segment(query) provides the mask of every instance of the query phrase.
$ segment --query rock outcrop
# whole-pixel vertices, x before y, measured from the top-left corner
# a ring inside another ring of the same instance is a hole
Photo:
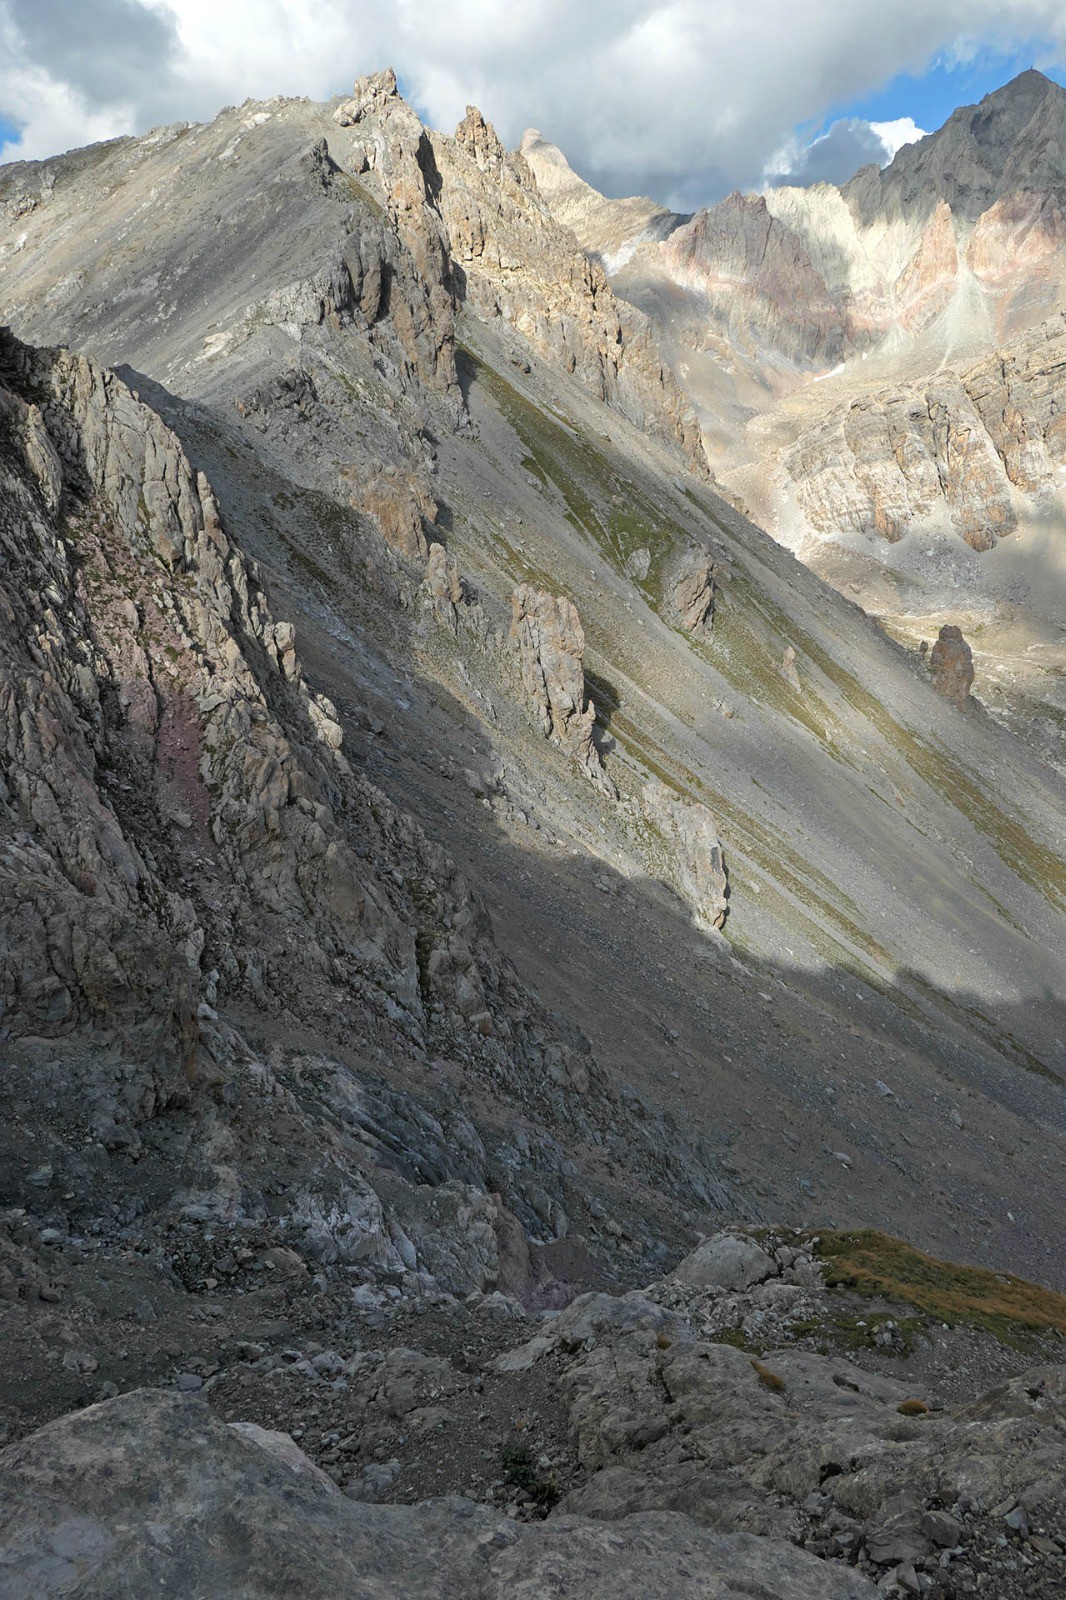
[[[596,718],[595,704],[586,698],[583,662],[585,639],[577,609],[571,601],[524,583],[513,592],[511,638],[517,652],[523,689],[543,735],[562,745],[597,788],[610,795],[615,788],[605,771],[594,737]]]
[[[680,889],[702,923],[712,927],[722,927],[728,914],[728,882],[722,849],[713,818],[707,806],[676,795],[657,779],[644,784],[642,800],[644,814],[666,841]]]
[[[967,703],[974,677],[972,652],[959,627],[955,625],[943,625],[930,653],[931,681],[936,692],[954,705],[961,707]]]
[[[357,862],[333,809],[352,780],[333,706],[305,685],[288,625],[273,621],[257,577],[223,531],[215,497],[168,430],[114,375],[63,352],[39,355],[5,334],[0,359],[9,418],[22,419],[28,472],[40,483],[42,439],[51,441],[50,478],[36,507],[15,472],[9,504],[22,506],[5,531],[18,581],[6,611],[10,660],[6,765],[12,831],[35,823],[34,849],[46,848],[72,889],[80,887],[94,916],[104,904],[156,923],[158,902],[149,860],[167,839],[176,883],[191,856],[206,852],[216,871],[242,884],[247,915],[292,918],[310,928],[304,959],[354,963],[377,972],[404,1005],[419,1006],[413,943],[381,889]],[[107,986],[75,973],[83,936],[57,929],[37,946],[43,971],[27,979],[37,1007],[68,1023],[104,1002]],[[206,928],[186,896],[176,897],[155,937],[183,951],[192,971],[199,971],[206,943],[232,982],[250,971],[246,943],[262,943],[230,913]],[[22,980],[8,1003],[17,1013],[29,1004]],[[64,523],[57,528],[47,507],[63,503]],[[20,396],[36,393],[35,416]]]
[[[717,586],[715,581],[716,561],[704,550],[692,549],[683,557],[680,571],[672,586],[672,601],[682,626],[690,634],[702,636],[709,632],[713,624]]]
[[[416,264],[454,301],[465,296],[475,301],[483,314],[504,319],[537,352],[575,372],[597,394],[635,422],[683,451],[691,466],[707,473],[695,418],[657,352],[644,318],[614,298],[601,267],[587,260],[549,210],[522,155],[505,151],[495,132],[475,107],[469,107],[453,138],[427,132],[397,91],[394,74],[386,71],[357,81],[352,99],[336,109],[335,121],[353,133],[352,161],[357,170],[373,171],[382,183],[390,213]]]
[[[388,218],[407,251],[423,298],[406,296],[399,320],[401,337],[414,356],[417,366],[430,380],[443,386],[462,416],[462,404],[455,364],[454,317],[457,295],[446,229],[439,207],[440,183],[428,135],[417,116],[399,95],[394,72],[390,68],[358,79],[352,99],[339,105],[332,116],[340,128],[354,130],[346,164],[358,174],[371,173],[378,177],[388,210]],[[360,257],[360,274],[353,273],[351,252],[343,256],[354,288],[366,278]]]
[[[402,1594],[412,1600],[503,1600],[508,1597],[608,1600],[619,1593],[669,1595],[677,1600],[742,1600],[756,1592],[806,1600],[873,1600],[873,1586],[779,1540],[718,1535],[681,1515],[632,1518],[612,1526],[573,1516],[525,1526],[465,1499],[437,1499],[418,1506],[372,1506],[344,1497],[285,1436],[225,1426],[199,1399],[141,1390],[64,1419],[0,1455],[1,1523],[6,1600],[57,1600],[75,1590],[86,1600],[141,1600],[147,1592],[173,1598],[199,1588],[224,1600],[239,1593],[248,1600],[282,1600],[296,1592],[315,1600],[350,1594],[378,1600]]]

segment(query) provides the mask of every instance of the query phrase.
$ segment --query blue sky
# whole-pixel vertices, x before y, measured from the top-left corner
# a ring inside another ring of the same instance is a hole
[[[1046,63],[1047,48],[1038,41],[1031,41],[1024,47],[1008,54],[997,51],[984,51],[972,62],[957,65],[941,59],[921,76],[900,74],[881,90],[861,96],[845,105],[835,106],[825,122],[841,116],[853,116],[872,121],[887,121],[908,115],[920,126],[931,132],[940,127],[958,106],[976,103],[1020,73],[1034,66],[1054,81],[1066,87],[1066,72]]]

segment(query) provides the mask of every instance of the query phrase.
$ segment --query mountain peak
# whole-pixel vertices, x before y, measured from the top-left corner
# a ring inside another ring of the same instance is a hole
[[[1050,91],[1059,94],[1066,95],[1066,91],[1036,68],[1030,67],[1017,75],[1005,84],[987,94],[982,103],[1003,101],[1023,96],[1042,95]]]
[[[864,170],[843,189],[853,208],[868,223],[876,214],[897,215],[906,210],[930,215],[941,200],[946,200],[955,215],[972,222],[1007,192],[1066,189],[1066,90],[1032,67],[974,104],[958,108],[938,131],[902,148],[880,175]]]

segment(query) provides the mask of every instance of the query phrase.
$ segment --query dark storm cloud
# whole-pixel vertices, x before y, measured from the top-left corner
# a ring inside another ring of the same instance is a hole
[[[10,13],[29,57],[47,67],[49,74],[69,84],[93,104],[148,100],[153,79],[160,81],[178,55],[178,31],[173,15],[151,10],[134,0],[43,0],[10,0]]]

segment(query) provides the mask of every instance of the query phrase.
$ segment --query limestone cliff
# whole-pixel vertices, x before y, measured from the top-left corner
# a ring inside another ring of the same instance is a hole
[[[1024,499],[1052,493],[1066,444],[1057,395],[1061,373],[1066,362],[1066,319],[1060,314],[1003,350],[956,372],[944,371],[931,381],[881,388],[833,407],[783,454],[791,492],[810,527],[822,534],[870,533],[893,542],[915,526],[941,523],[950,526],[976,550],[987,550],[1016,527]]]

